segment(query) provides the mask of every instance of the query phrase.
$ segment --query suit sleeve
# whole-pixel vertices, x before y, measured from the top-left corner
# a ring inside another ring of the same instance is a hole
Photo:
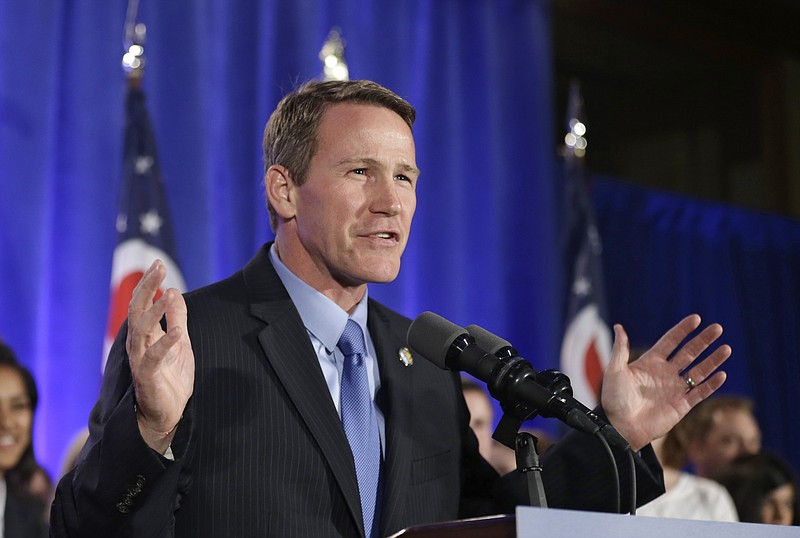
[[[51,536],[67,536],[72,538],[105,536],[134,537],[153,537],[170,536],[173,523],[173,515],[180,502],[181,492],[189,481],[182,471],[191,430],[191,404],[187,409],[171,446],[176,460],[171,461],[152,450],[140,436],[136,419],[134,390],[125,345],[127,321],[119,332],[110,353],[99,398],[90,415],[88,440],[82,450],[75,468],[60,480],[51,512]]]
[[[618,493],[614,474],[619,471],[619,486],[620,510],[627,513],[632,497],[632,476],[630,462],[626,455],[614,449],[614,462],[610,457],[599,440],[583,432],[571,431],[541,457],[542,475],[548,506],[555,508],[603,512],[616,512]],[[639,507],[664,493],[663,472],[652,448],[649,444],[640,453],[633,456],[636,485],[636,503]],[[516,470],[501,478],[497,496],[503,510],[511,513],[516,505],[527,504],[527,480]]]

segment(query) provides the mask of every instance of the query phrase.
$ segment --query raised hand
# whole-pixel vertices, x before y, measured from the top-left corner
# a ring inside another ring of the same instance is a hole
[[[602,390],[602,405],[611,423],[630,444],[634,450],[639,450],[654,439],[667,433],[690,409],[716,391],[725,382],[726,374],[716,369],[729,358],[732,349],[727,345],[722,345],[701,361],[688,368],[704,351],[722,335],[722,327],[717,324],[710,325],[679,348],[686,337],[700,326],[701,320],[699,315],[690,315],[682,320],[661,337],[655,345],[634,362],[628,364],[629,350],[628,337],[621,325],[614,325],[615,341],[610,362],[604,376]]]
[[[194,357],[187,329],[187,307],[181,294],[174,288],[169,289],[157,300],[153,302],[157,292],[166,275],[166,268],[160,260],[156,260],[143,276],[133,293],[128,312],[128,331],[126,343],[137,401],[137,420],[142,437],[149,446],[164,455],[172,440],[194,386]],[[163,330],[160,321],[166,315],[167,331]]]

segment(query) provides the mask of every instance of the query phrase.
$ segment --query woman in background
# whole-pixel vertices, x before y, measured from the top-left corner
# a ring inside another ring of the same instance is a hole
[[[0,341],[0,537],[5,538],[37,538],[47,536],[46,511],[46,499],[50,494],[49,479],[34,458],[32,438],[34,412],[38,399],[35,382],[28,370],[18,363],[12,351]],[[41,491],[43,482],[46,490]]]
[[[758,454],[740,456],[728,465],[718,480],[729,490],[734,501],[741,521],[746,522],[786,525],[798,525],[798,510],[797,487],[793,471],[786,462],[774,455],[763,452]]]

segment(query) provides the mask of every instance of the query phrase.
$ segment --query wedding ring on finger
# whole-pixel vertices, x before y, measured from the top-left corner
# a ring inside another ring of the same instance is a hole
[[[691,390],[696,387],[697,383],[693,380],[691,376],[686,376],[683,378],[688,388],[688,390]]]

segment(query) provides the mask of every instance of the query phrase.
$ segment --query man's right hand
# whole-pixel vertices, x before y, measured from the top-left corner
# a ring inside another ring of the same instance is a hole
[[[154,299],[161,284],[166,276],[166,268],[160,260],[156,260],[144,274],[133,293],[128,312],[128,331],[126,343],[137,403],[137,421],[142,438],[153,449],[163,455],[170,445],[189,398],[193,393],[195,365],[193,352],[187,329],[187,309],[185,301],[178,290],[170,288],[154,303]],[[163,330],[160,321],[166,315],[167,331]]]

